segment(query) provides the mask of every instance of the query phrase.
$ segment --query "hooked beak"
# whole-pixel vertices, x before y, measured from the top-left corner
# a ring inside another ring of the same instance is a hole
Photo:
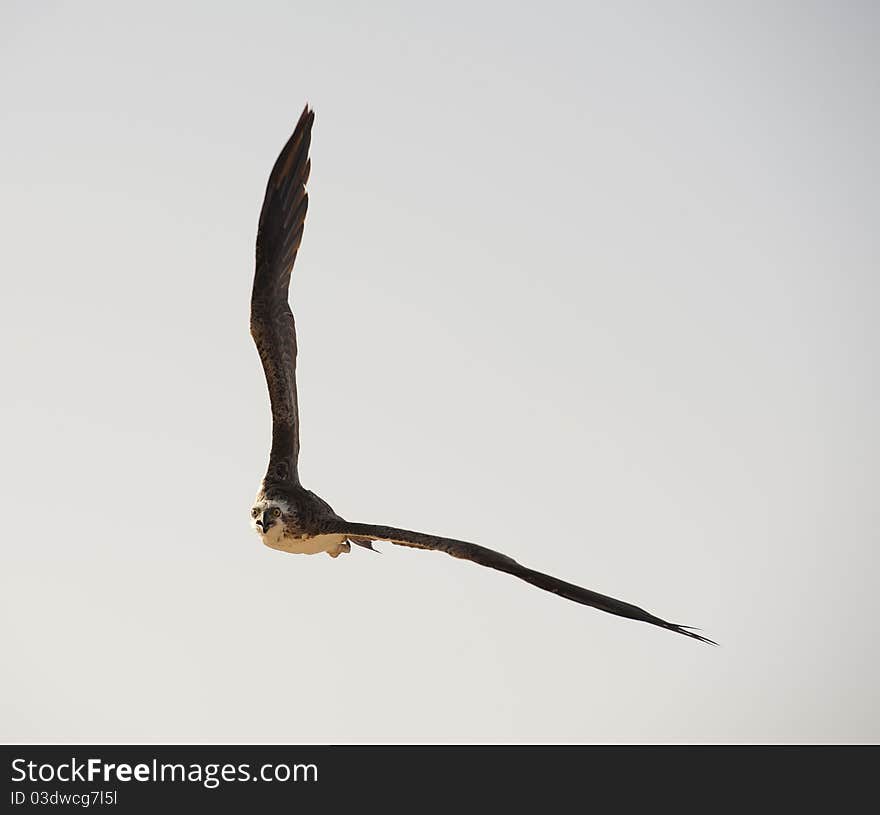
[[[273,525],[275,521],[272,517],[272,511],[268,509],[262,512],[261,519],[257,521],[257,524],[261,529],[264,535]]]

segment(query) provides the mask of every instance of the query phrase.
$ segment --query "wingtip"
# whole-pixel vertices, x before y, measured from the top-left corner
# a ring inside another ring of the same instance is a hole
[[[700,642],[718,647],[718,642],[695,632],[701,630],[691,626],[682,625],[676,624],[669,624],[669,629],[678,633],[695,639]]]

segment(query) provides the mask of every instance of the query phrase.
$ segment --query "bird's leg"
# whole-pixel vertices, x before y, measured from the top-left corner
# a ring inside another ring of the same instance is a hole
[[[351,549],[351,545],[346,540],[338,545],[336,549],[332,551],[328,551],[328,553],[333,559],[344,553],[350,553]]]

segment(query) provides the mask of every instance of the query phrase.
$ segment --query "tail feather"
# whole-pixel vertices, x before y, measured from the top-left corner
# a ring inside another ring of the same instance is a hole
[[[369,538],[355,537],[350,536],[346,539],[350,542],[374,552],[381,554],[380,550],[374,548],[372,539]]]

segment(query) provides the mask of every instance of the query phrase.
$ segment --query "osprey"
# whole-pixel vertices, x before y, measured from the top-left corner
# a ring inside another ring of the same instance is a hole
[[[269,392],[272,416],[272,442],[268,468],[251,510],[251,523],[265,545],[283,552],[299,554],[328,553],[332,558],[351,551],[351,543],[370,549],[375,540],[421,549],[435,550],[513,575],[535,586],[568,599],[619,616],[649,623],[707,643],[713,643],[687,626],[670,623],[638,607],[525,567],[510,557],[477,544],[389,526],[350,522],[336,513],[326,501],[301,485],[298,469],[299,439],[298,405],[295,372],[297,349],[294,318],[288,303],[288,291],[293,266],[302,238],[308,203],[306,187],[310,171],[309,150],[314,114],[307,105],[271,171],[260,216],[256,245],[256,266],[252,293],[250,327],[262,363]]]

